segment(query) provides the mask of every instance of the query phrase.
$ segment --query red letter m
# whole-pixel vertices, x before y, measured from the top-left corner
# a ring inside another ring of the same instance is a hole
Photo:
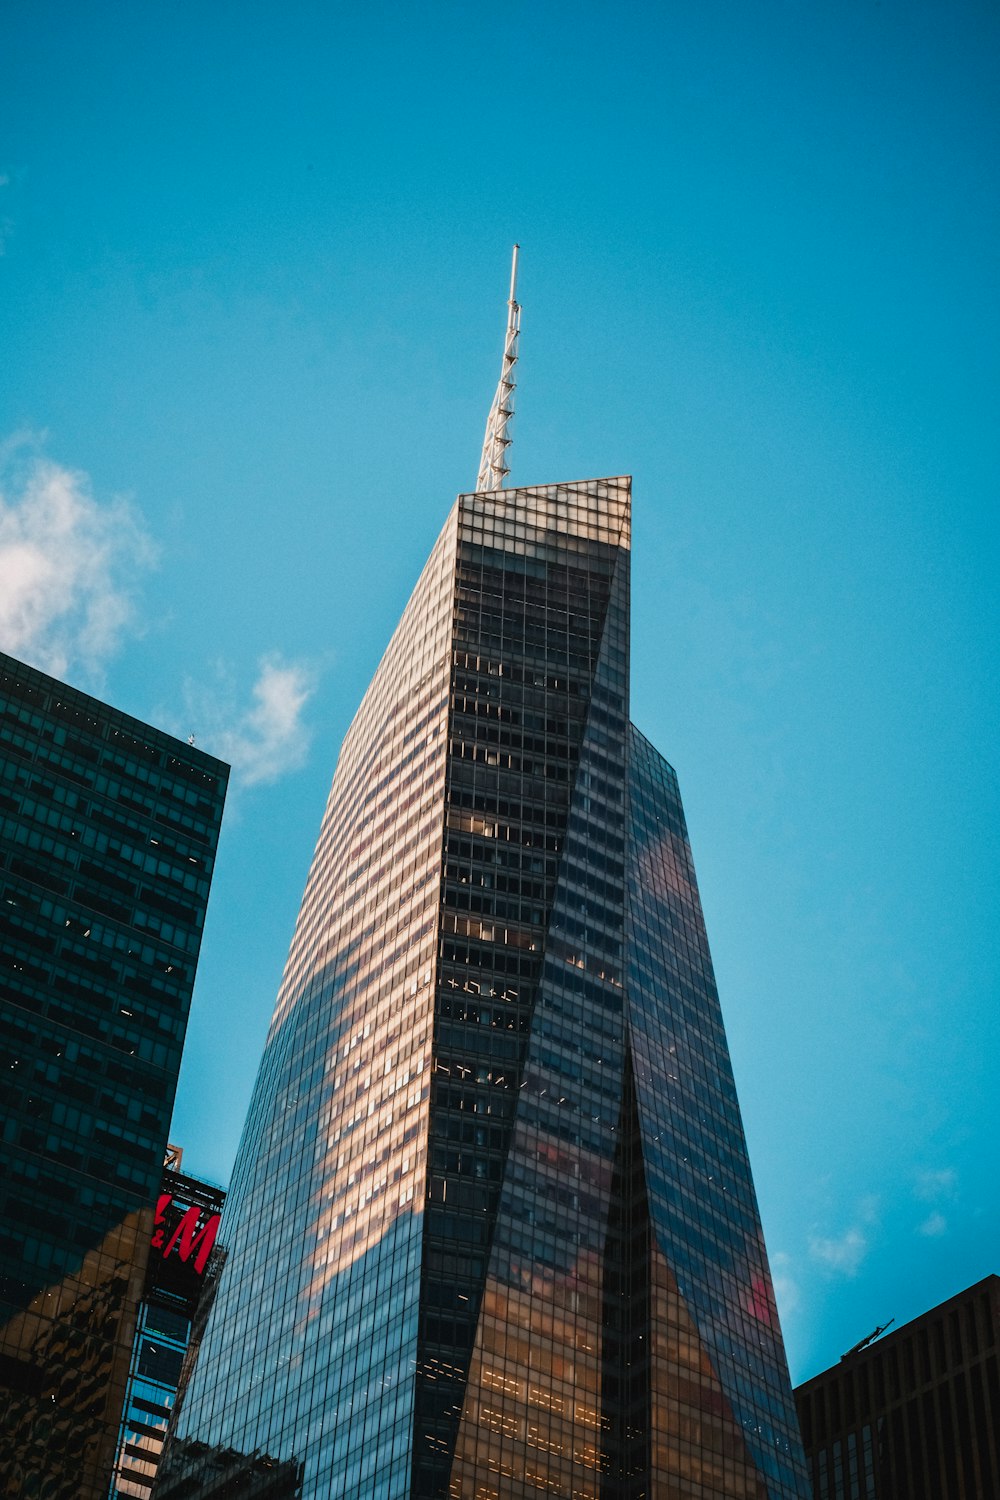
[[[219,1215],[212,1215],[199,1232],[198,1227],[199,1209],[193,1205],[187,1209],[173,1233],[163,1252],[164,1257],[169,1256],[176,1243],[181,1260],[186,1262],[197,1247],[194,1265],[195,1269],[199,1274],[203,1272],[215,1240],[220,1219]]]

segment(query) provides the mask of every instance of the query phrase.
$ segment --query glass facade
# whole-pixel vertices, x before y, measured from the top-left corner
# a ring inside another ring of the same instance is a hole
[[[106,1500],[156,1199],[228,775],[223,763],[5,656],[0,656],[0,1070],[4,1079],[0,1142],[0,1494],[60,1500]]]
[[[622,478],[460,496],[344,742],[244,1135],[223,1227],[230,1259],[154,1493],[208,1498],[221,1454],[262,1455],[296,1479],[288,1494],[349,1500],[653,1500],[653,1496],[801,1498],[807,1485],[725,1041],[673,773],[628,723],[630,481]]]
[[[629,778],[630,852],[628,873],[627,980],[630,1051],[634,1096],[631,1136],[642,1154],[637,1218],[648,1253],[648,1285],[638,1326],[648,1355],[641,1379],[649,1386],[652,1488],[637,1493],[669,1493],[669,1483],[682,1475],[696,1495],[783,1497],[803,1493],[803,1460],[778,1318],[678,786],[673,770],[634,727],[630,731]]]
[[[225,1255],[216,1238],[225,1195],[221,1190],[169,1168],[164,1173],[156,1206],[142,1301],[139,1310],[110,1500],[147,1500],[160,1459],[170,1417],[187,1369],[193,1360]],[[181,1152],[173,1147],[167,1157],[179,1158]]]

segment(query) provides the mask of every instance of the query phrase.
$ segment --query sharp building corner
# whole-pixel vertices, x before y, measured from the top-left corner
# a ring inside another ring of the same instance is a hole
[[[340,753],[242,1141],[223,1223],[228,1261],[155,1492],[157,1500],[224,1495],[228,1475],[255,1473],[261,1494],[345,1500],[645,1500],[682,1494],[745,1500],[805,1500],[809,1486],[677,780],[629,717],[630,478],[616,477],[464,494],[457,498],[347,734]]]

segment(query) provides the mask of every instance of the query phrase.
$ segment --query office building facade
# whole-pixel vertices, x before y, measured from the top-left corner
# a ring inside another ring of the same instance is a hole
[[[797,1388],[795,1395],[816,1500],[989,1500],[1000,1492],[1000,1276],[992,1275],[878,1341],[845,1355],[838,1364]]]
[[[107,1500],[132,1344],[228,774],[223,763],[7,656],[0,656],[0,1072],[4,1080],[0,1145],[0,1496],[38,1495],[46,1500]]]
[[[808,1489],[778,1321],[675,773],[628,720],[630,480],[612,479],[467,494],[458,498],[343,743],[236,1165],[223,1225],[228,1261],[154,1494],[172,1500],[211,1494],[213,1464],[262,1453],[289,1476],[285,1494],[346,1500],[651,1500],[655,1497],[800,1500]]]
[[[155,1210],[142,1300],[139,1308],[110,1500],[146,1500],[151,1493],[169,1421],[185,1375],[196,1352],[225,1254],[216,1237],[226,1194],[221,1189],[180,1172],[180,1149],[170,1147]]]

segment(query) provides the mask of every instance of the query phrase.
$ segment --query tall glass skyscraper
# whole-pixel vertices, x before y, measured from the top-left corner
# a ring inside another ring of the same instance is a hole
[[[610,479],[471,493],[458,498],[343,743],[222,1222],[229,1258],[155,1495],[221,1496],[225,1467],[252,1461],[273,1477],[266,1494],[342,1500],[676,1500],[799,1500],[810,1493],[676,777],[628,719],[630,480]]]
[[[0,1195],[0,1495],[9,1500],[107,1500],[133,1340],[229,772],[225,763],[0,653]]]

